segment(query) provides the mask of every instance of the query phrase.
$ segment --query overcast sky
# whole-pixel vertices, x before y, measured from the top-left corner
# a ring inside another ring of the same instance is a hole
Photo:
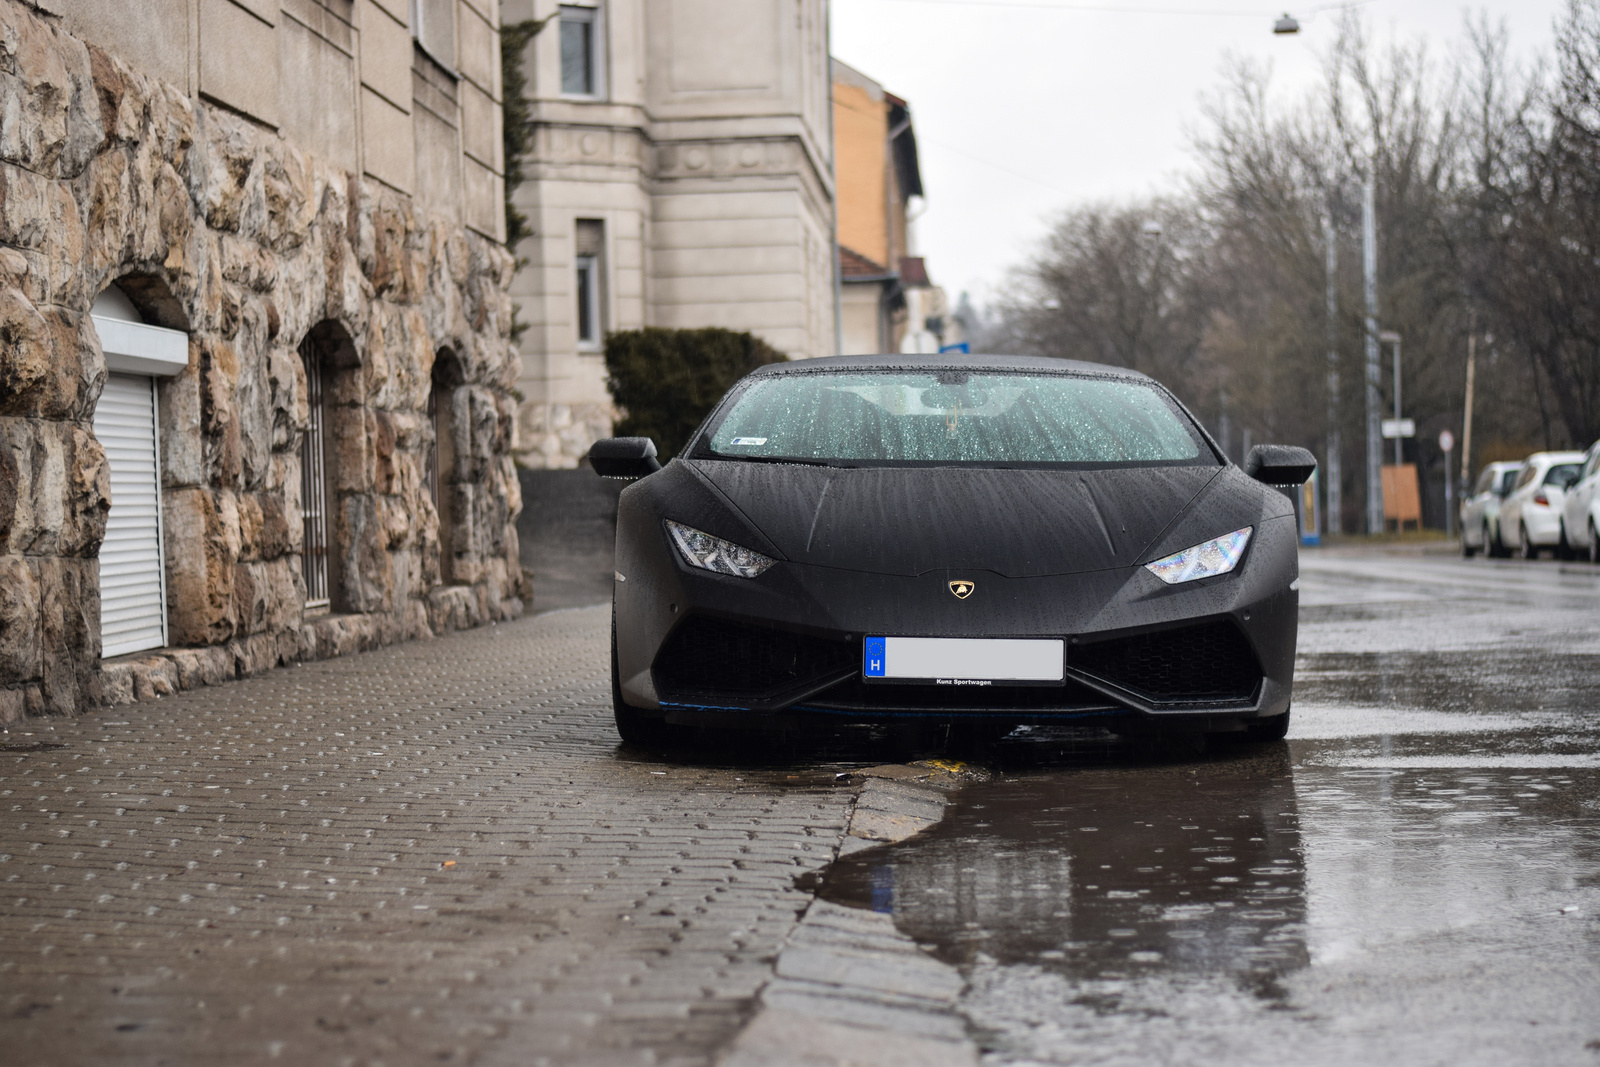
[[[1315,82],[1339,16],[1336,10],[1290,7],[1303,24],[1300,35],[1275,37],[1270,28],[1282,9],[1252,0],[832,0],[832,52],[910,102],[915,122],[927,201],[915,234],[932,276],[954,299],[964,289],[983,304],[1003,282],[1006,269],[1026,258],[1051,216],[1065,207],[1091,200],[1142,195],[1173,188],[1190,163],[1189,136],[1200,124],[1199,97],[1216,88],[1229,53],[1272,61],[1274,92],[1293,99]],[[1470,9],[1505,19],[1517,55],[1547,51],[1563,0],[1496,0],[1469,6],[1454,0],[1371,0],[1359,7],[1377,37],[1427,38],[1432,55],[1443,62]]]

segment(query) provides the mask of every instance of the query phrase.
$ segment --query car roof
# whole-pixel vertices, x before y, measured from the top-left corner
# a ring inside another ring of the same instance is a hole
[[[1040,371],[1102,377],[1149,380],[1147,376],[1133,369],[1082,361],[1046,357],[956,353],[937,354],[886,354],[813,357],[764,365],[751,373],[757,377],[800,373],[841,372],[856,370],[892,370],[925,371],[956,370],[983,371]]]
[[[1575,451],[1551,451],[1535,453],[1526,458],[1525,464],[1546,463],[1553,465],[1565,463],[1581,462],[1585,457],[1586,453]]]

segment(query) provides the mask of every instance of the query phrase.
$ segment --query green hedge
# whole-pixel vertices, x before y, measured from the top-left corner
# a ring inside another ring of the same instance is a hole
[[[725,392],[744,375],[760,366],[785,360],[785,355],[751,334],[718,328],[694,329],[648,328],[610,333],[606,339],[604,356],[607,372],[607,386],[615,403],[625,413],[614,429],[617,436],[649,436],[656,442],[663,464],[679,450]]]

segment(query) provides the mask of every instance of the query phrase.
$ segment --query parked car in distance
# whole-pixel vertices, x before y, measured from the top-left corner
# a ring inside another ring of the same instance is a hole
[[[1460,509],[1462,555],[1470,559],[1479,550],[1493,557],[1509,555],[1499,533],[1497,520],[1502,500],[1510,493],[1522,464],[1518,462],[1493,462],[1483,468],[1470,494],[1463,499]]]
[[[1577,480],[1566,493],[1563,511],[1563,530],[1566,543],[1581,556],[1586,554],[1590,563],[1600,563],[1600,507],[1600,441],[1596,441],[1588,450]]]
[[[1496,526],[1504,544],[1520,551],[1524,559],[1536,559],[1541,551],[1548,549],[1559,555],[1566,553],[1562,521],[1566,490],[1575,482],[1586,457],[1581,451],[1534,453],[1524,461],[1510,494],[1502,502]]]

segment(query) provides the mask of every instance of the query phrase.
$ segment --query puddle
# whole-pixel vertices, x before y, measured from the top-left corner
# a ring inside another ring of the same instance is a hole
[[[1425,734],[1343,741],[1303,740],[1170,763],[1140,763],[1125,750],[1084,751],[1052,766],[1031,766],[961,789],[936,827],[905,841],[844,856],[807,885],[826,901],[892,914],[896,927],[964,975],[963,1015],[990,1062],[1129,1064],[1170,1063],[1501,1063],[1509,1031],[1480,1046],[1461,1028],[1481,1001],[1534,1021],[1539,1039],[1567,1049],[1568,1031],[1600,984],[1592,950],[1600,941],[1600,787],[1591,735],[1587,753],[1564,756],[1528,751],[1425,756],[1414,751],[1439,739]],[[1452,745],[1483,746],[1483,734],[1443,738]],[[1426,1056],[1436,1038],[1452,1048],[1449,1060]],[[1553,738],[1536,730],[1512,734],[1530,744]]]
[[[1238,977],[1265,996],[1274,995],[1275,977],[1305,965],[1305,882],[1293,772],[1286,744],[1212,760],[1162,765],[1087,767],[1069,772],[1026,774],[962,790],[938,827],[900,844],[858,853],[834,863],[819,884],[819,896],[838,903],[894,914],[897,927],[954,965],[1025,963],[1080,979],[1116,978],[1151,969]]]

